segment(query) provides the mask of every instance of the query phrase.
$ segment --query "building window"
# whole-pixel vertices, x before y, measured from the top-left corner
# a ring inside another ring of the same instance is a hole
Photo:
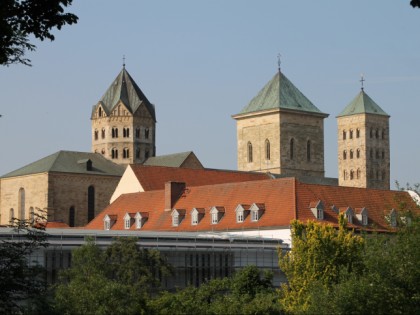
[[[88,209],[88,213],[87,218],[88,216],[88,222],[89,222],[94,218],[95,214],[95,189],[93,186],[89,186],[88,189],[88,203],[87,207]]]
[[[112,129],[112,138],[118,138],[118,128],[114,127]]]
[[[379,129],[376,129],[375,132],[375,138],[378,139],[379,137]]]
[[[136,136],[136,138],[140,138],[140,128],[136,128],[135,134]]]
[[[205,209],[203,208],[193,208],[191,212],[191,225],[196,225],[201,221],[204,216],[205,212]]]
[[[100,106],[98,111],[99,117],[102,117],[102,109]]]
[[[149,139],[149,130],[147,127],[145,130],[145,139]]]
[[[351,129],[349,133],[349,138],[352,139],[353,139],[353,130]]]
[[[357,169],[356,174],[357,179],[360,179],[361,172],[360,169]]]
[[[102,149],[101,152],[102,155],[106,154],[105,153],[105,149]]]
[[[385,130],[383,129],[382,131],[381,138],[384,139],[385,139]]]
[[[102,128],[101,133],[101,138],[104,139],[105,137],[105,130],[106,129]]]
[[[254,222],[259,220],[259,212],[258,210],[255,210],[251,211],[251,221],[255,221]]]
[[[382,157],[383,160],[385,157],[385,152],[383,150],[381,155]]]
[[[104,230],[110,230],[111,225],[110,227],[110,221],[109,220],[105,220],[104,223]]]
[[[128,148],[124,148],[123,151],[123,158],[129,158],[130,157],[129,154],[129,149]]]
[[[343,160],[346,160],[347,158],[347,152],[345,149],[343,152]]]
[[[265,150],[266,160],[270,160],[270,142],[267,138],[265,141]]]
[[[368,226],[368,216],[365,214],[363,214],[362,217],[362,225],[366,226],[367,224]]]
[[[350,159],[353,159],[353,151],[351,148],[350,153]]]
[[[9,222],[12,223],[13,223],[14,218],[15,220],[14,210],[12,207],[9,211]]]
[[[350,170],[350,180],[353,180],[354,178],[354,171],[352,170]]]
[[[343,140],[346,140],[346,130],[343,130]]]
[[[348,223],[351,224],[353,223],[353,218],[351,212],[347,212],[349,213],[346,213],[345,217],[346,217]]]
[[[310,162],[311,160],[311,143],[309,139],[307,142],[307,161]]]
[[[294,158],[294,141],[293,137],[290,141],[290,159],[293,160]]]
[[[111,155],[112,159],[118,159],[118,150],[115,148],[113,148],[111,152],[112,153]]]
[[[379,159],[379,150],[376,150],[376,159]]]
[[[94,133],[94,139],[97,140],[98,140],[98,134],[99,136],[98,130],[95,130]]]
[[[214,213],[212,213],[211,216],[211,223],[213,224],[217,224],[218,222],[218,213],[216,212]]]
[[[244,212],[242,211],[237,211],[236,215],[236,219],[237,223],[242,223],[244,220]]]
[[[129,138],[129,128],[123,128],[123,137],[125,138]]]
[[[135,221],[136,229],[141,229],[143,225],[144,225],[148,218],[148,212],[137,212],[134,218],[135,218]]]
[[[19,191],[18,198],[18,207],[19,219],[21,220],[25,220],[25,192],[24,188],[20,188]]]
[[[357,159],[361,158],[360,157],[360,149],[357,149],[356,154]]]
[[[343,172],[343,179],[346,180],[347,180],[347,172],[345,169]]]
[[[136,159],[140,159],[140,149],[136,149]]]
[[[197,225],[198,223],[198,214],[197,212],[193,212],[191,215],[191,224],[193,225]]]
[[[130,229],[131,225],[131,217],[127,217],[129,218],[125,218],[124,221],[124,228],[126,229]]]
[[[373,138],[373,128],[370,128],[370,138]]]
[[[356,138],[360,138],[360,129],[356,129]]]
[[[248,152],[248,163],[252,163],[253,161],[253,150],[251,142],[248,142],[247,146]]]
[[[71,208],[70,206],[69,213],[69,225],[70,227],[74,227],[75,225],[75,209],[73,205]]]

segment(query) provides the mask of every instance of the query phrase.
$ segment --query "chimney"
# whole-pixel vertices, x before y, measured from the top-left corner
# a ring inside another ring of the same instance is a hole
[[[184,191],[186,186],[185,182],[171,182],[171,181],[165,183],[165,211],[171,211],[174,205],[179,198],[180,198]]]

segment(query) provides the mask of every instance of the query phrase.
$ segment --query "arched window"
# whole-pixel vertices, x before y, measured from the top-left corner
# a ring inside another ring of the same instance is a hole
[[[20,188],[19,190],[18,199],[19,197],[18,204],[18,208],[19,218],[20,220],[24,220],[25,218],[25,192],[24,188]]]
[[[102,128],[101,135],[102,139],[106,138],[105,137],[105,128]]]
[[[379,136],[379,129],[376,129],[375,132],[375,136],[378,140]]]
[[[349,138],[352,139],[353,139],[353,130],[351,129],[349,133]]]
[[[147,127],[145,130],[145,139],[149,139],[149,130]]]
[[[114,127],[112,129],[112,138],[118,138],[118,128]]]
[[[102,109],[100,106],[98,111],[99,117],[102,117]]]
[[[128,138],[129,136],[129,128],[123,128],[123,136],[124,138]]]
[[[345,149],[343,152],[343,160],[346,160],[347,158],[347,152]]]
[[[136,158],[139,159],[140,159],[140,149],[136,149]]]
[[[356,138],[360,138],[360,129],[356,129]]]
[[[94,139],[97,140],[98,140],[98,130],[95,130],[94,133]]]
[[[102,155],[106,154],[105,153],[105,149],[102,149],[101,152]]]
[[[248,154],[248,163],[254,162],[253,161],[253,150],[251,142],[248,142],[247,146]]]
[[[360,169],[357,169],[356,175],[357,179],[360,179],[361,172]]]
[[[88,223],[89,222],[94,218],[95,214],[95,189],[92,185],[88,187],[88,206],[87,204],[88,211],[87,215],[88,219]]]
[[[350,170],[350,180],[353,180],[354,178],[354,171],[352,170]]]
[[[140,128],[136,128],[135,134],[136,136],[136,138],[140,138]]]
[[[266,160],[270,160],[270,142],[267,138],[265,141],[265,150]]]
[[[69,225],[70,227],[74,227],[75,225],[75,209],[73,205],[71,208],[70,206],[69,213]]]
[[[343,130],[343,140],[346,140],[346,130]]]
[[[123,158],[129,158],[129,149],[128,148],[124,148],[123,151]]]
[[[114,147],[111,151],[111,155],[112,159],[118,159],[118,150],[115,148]]]
[[[311,142],[309,139],[307,142],[307,149],[306,147],[307,151],[306,149],[307,153],[307,160],[308,162],[311,161]]]
[[[353,151],[351,148],[350,153],[350,159],[353,159]]]
[[[360,149],[357,149],[356,154],[357,159],[361,158],[360,157]]]
[[[293,137],[290,141],[290,159],[293,160],[294,158],[294,141]]]
[[[382,131],[381,138],[384,139],[385,139],[385,131],[383,128]]]
[[[373,128],[370,128],[370,138],[373,138]]]
[[[346,180],[347,180],[347,172],[345,169],[343,172],[343,179]]]
[[[14,210],[12,207],[9,212],[9,222],[12,223],[13,223],[14,218],[15,218]]]

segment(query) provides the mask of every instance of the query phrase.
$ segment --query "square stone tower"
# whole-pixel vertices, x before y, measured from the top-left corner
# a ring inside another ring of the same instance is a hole
[[[106,158],[118,164],[126,165],[134,163],[142,163],[149,157],[155,156],[156,150],[155,144],[156,134],[156,121],[154,105],[150,103],[123,65],[123,68],[101,99],[93,108],[91,116],[92,126],[92,152],[100,153]]]
[[[287,78],[280,70],[274,76],[240,113],[232,116],[237,122],[237,152],[238,170],[249,171],[269,172],[289,176],[311,176],[324,177],[324,118],[328,117],[328,114],[323,113],[304,96]]]
[[[390,116],[385,112],[366,94],[362,88],[361,92],[357,95],[347,107],[337,116],[338,132],[338,156],[339,178],[339,185],[344,186],[382,189],[390,190],[390,152],[389,129],[389,120]]]

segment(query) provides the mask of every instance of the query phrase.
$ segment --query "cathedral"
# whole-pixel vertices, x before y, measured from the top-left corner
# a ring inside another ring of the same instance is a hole
[[[192,151],[156,157],[156,118],[155,107],[148,99],[124,66],[100,99],[91,110],[92,143],[91,152],[80,152],[60,151],[2,176],[0,180],[0,224],[5,225],[13,218],[30,219],[38,209],[47,210],[49,222],[61,222],[69,226],[84,226],[94,218],[118,196],[130,190],[120,180],[126,172],[130,172],[135,183],[136,174],[128,165],[160,166],[196,169],[204,168]],[[367,95],[363,88],[353,100],[337,115],[338,167],[338,179],[325,179],[324,160],[324,121],[329,115],[318,109],[279,69],[275,75],[239,113],[232,116],[236,120],[237,132],[237,159],[238,171],[264,173],[272,177],[292,177],[307,183],[386,190],[390,190],[390,166],[389,115]]]

